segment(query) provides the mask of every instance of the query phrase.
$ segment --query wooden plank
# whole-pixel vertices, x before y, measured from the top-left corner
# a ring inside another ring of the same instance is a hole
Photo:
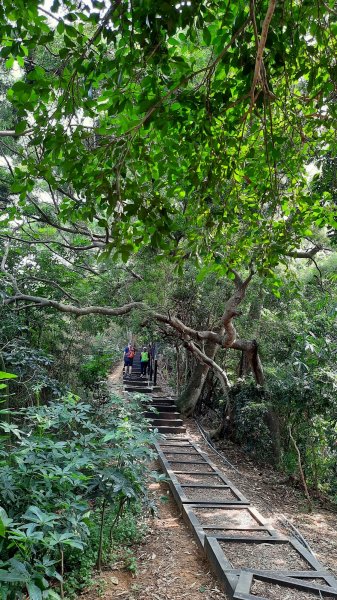
[[[287,538],[279,536],[275,536],[270,535],[269,537],[239,536],[232,535],[232,536],[212,534],[210,535],[220,541],[225,541],[234,543],[263,544],[283,544],[287,542]]]
[[[276,575],[272,574],[268,575],[260,572],[259,575],[252,569],[253,578],[275,584],[302,590],[310,592],[315,592],[320,593],[326,595],[330,595],[337,598],[337,589],[332,587],[319,584],[312,582],[308,582],[292,577],[285,577],[281,571]],[[317,576],[313,571],[312,578],[317,578]]]
[[[244,572],[242,571],[239,576],[238,584],[237,585],[235,590],[235,594],[244,593],[250,593],[250,589],[253,581],[253,573],[252,573],[248,571]]]
[[[182,483],[181,485],[185,488],[194,488],[209,489],[222,490],[226,490],[231,489],[230,486],[226,485],[201,484],[197,483],[198,484],[192,483],[194,484],[186,483]]]

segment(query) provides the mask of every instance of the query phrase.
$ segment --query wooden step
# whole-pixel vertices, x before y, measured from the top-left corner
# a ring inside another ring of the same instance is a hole
[[[173,399],[167,398],[159,399],[155,398],[152,398],[152,404],[155,405],[163,405],[165,406],[170,405],[174,405],[175,407],[175,403]]]
[[[125,384],[138,385],[148,384],[148,381],[144,381],[143,379],[136,377],[132,378],[123,378],[123,383]]]
[[[178,411],[177,407],[173,404],[158,404],[152,403],[148,405],[156,409],[157,411],[162,412],[162,411],[167,412],[178,412]]]
[[[172,419],[165,419],[157,418],[157,414],[155,417],[151,419],[151,424],[156,427],[161,426],[170,426],[181,427],[183,424],[183,420],[178,418]]]
[[[142,379],[133,379],[127,378],[123,380],[123,383],[126,385],[131,385],[131,386],[135,385],[139,387],[148,387],[149,383],[149,382]]]
[[[161,412],[157,413],[151,412],[146,411],[144,414],[145,417],[151,420],[155,419],[166,420],[171,420],[180,419],[181,416],[179,412]]]
[[[144,394],[148,394],[152,393],[153,389],[150,387],[140,387],[127,385],[124,389],[128,392],[140,393]]]
[[[170,426],[156,426],[155,428],[157,429],[159,433],[164,434],[179,434],[186,433],[186,429],[185,426],[176,427]]]

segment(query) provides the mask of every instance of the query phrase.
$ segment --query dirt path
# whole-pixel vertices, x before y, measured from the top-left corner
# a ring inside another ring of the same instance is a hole
[[[155,517],[149,517],[145,518],[148,529],[148,533],[142,545],[135,549],[135,554],[138,566],[136,574],[132,574],[128,571],[116,568],[104,571],[101,575],[96,577],[94,587],[86,593],[79,596],[79,600],[176,600],[187,598],[191,600],[227,600],[227,596],[221,591],[218,583],[211,573],[207,562],[199,550],[189,530],[181,516],[167,484],[151,484],[150,489],[158,511]],[[112,391],[119,393],[123,392],[122,376],[123,366],[122,361],[108,377],[108,384]],[[154,463],[153,468],[160,471],[159,465]]]
[[[123,372],[123,361],[121,361],[108,376],[108,382],[107,380],[108,385],[112,390],[116,391],[116,389],[123,390],[122,374]]]
[[[166,484],[152,484],[150,488],[158,508],[158,515],[147,519],[148,533],[143,543],[136,551],[138,567],[137,573],[133,575],[126,571],[114,570],[103,572],[92,591],[79,597],[83,600],[118,600],[180,600],[186,598],[190,600],[227,600],[227,596],[221,591],[217,582],[210,573],[208,564],[201,554],[192,536],[180,515],[176,505]]]

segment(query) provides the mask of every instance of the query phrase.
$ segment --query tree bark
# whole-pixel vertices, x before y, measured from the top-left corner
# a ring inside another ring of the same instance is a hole
[[[189,416],[193,414],[195,407],[200,397],[210,366],[198,361],[195,366],[190,377],[187,385],[177,401],[177,406],[184,416]],[[217,350],[219,346],[211,341],[205,344],[204,352],[209,358],[214,359]]]
[[[178,398],[177,405],[182,414],[186,416],[193,414],[196,405],[200,397],[209,370],[211,367],[221,383],[224,392],[226,395],[230,386],[225,371],[217,365],[212,365],[215,355],[220,347],[228,348],[233,347],[236,342],[236,330],[233,323],[233,319],[240,314],[238,311],[238,307],[244,298],[248,286],[253,275],[253,271],[251,271],[248,277],[243,281],[235,271],[233,271],[235,278],[235,291],[226,302],[223,314],[218,325],[213,332],[198,332],[197,337],[193,330],[181,323],[179,319],[170,319],[170,325],[175,327],[182,332],[188,348],[193,352],[198,352],[197,357],[201,364],[197,364],[192,374],[187,386],[181,396]],[[204,347],[202,352],[198,351],[191,339],[206,340]],[[247,350],[254,350],[250,342],[246,342]],[[158,320],[162,320],[161,315],[157,315]]]
[[[282,452],[281,447],[281,439],[279,422],[278,417],[274,410],[270,407],[266,416],[266,421],[270,434],[273,448],[273,452],[275,461],[275,466],[277,467],[280,465]]]
[[[237,350],[241,350],[243,354],[239,367],[239,376],[243,377],[251,371],[257,384],[263,386],[265,381],[262,363],[258,353],[258,345],[256,340],[242,340],[238,339],[233,343],[232,348]]]

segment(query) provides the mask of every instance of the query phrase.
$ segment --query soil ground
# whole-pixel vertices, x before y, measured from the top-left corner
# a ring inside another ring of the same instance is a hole
[[[199,550],[189,530],[183,521],[176,504],[166,484],[151,484],[151,491],[158,508],[157,516],[147,518],[148,532],[143,543],[135,550],[138,566],[136,574],[117,569],[104,571],[97,579],[93,589],[79,597],[83,600],[118,600],[178,600],[186,598],[190,600],[226,600],[227,596],[220,590],[220,586],[210,572],[208,564]]]
[[[118,600],[179,600],[185,598],[192,600],[224,600],[228,598],[220,588],[219,584],[210,572],[209,566],[199,550],[187,526],[184,522],[166,484],[152,484],[151,490],[158,507],[157,515],[148,519],[148,533],[142,545],[135,550],[138,566],[137,573],[133,574],[117,568],[103,572],[91,590],[79,597],[83,600]],[[309,512],[307,502],[301,491],[291,486],[282,475],[271,468],[259,468],[240,448],[227,441],[222,441],[217,447],[232,467],[213,452],[202,436],[195,421],[192,419],[186,422],[188,437],[208,453],[209,457],[218,467],[239,489],[274,527],[288,536],[294,533],[285,522],[284,517],[297,528],[308,543],[316,557],[337,576],[337,514],[330,509],[316,503],[313,512]],[[110,377],[110,382],[116,391],[121,380],[122,366],[117,368]],[[290,595],[283,598],[293,598],[292,594],[295,590],[289,590]],[[256,590],[262,584],[258,583]]]

